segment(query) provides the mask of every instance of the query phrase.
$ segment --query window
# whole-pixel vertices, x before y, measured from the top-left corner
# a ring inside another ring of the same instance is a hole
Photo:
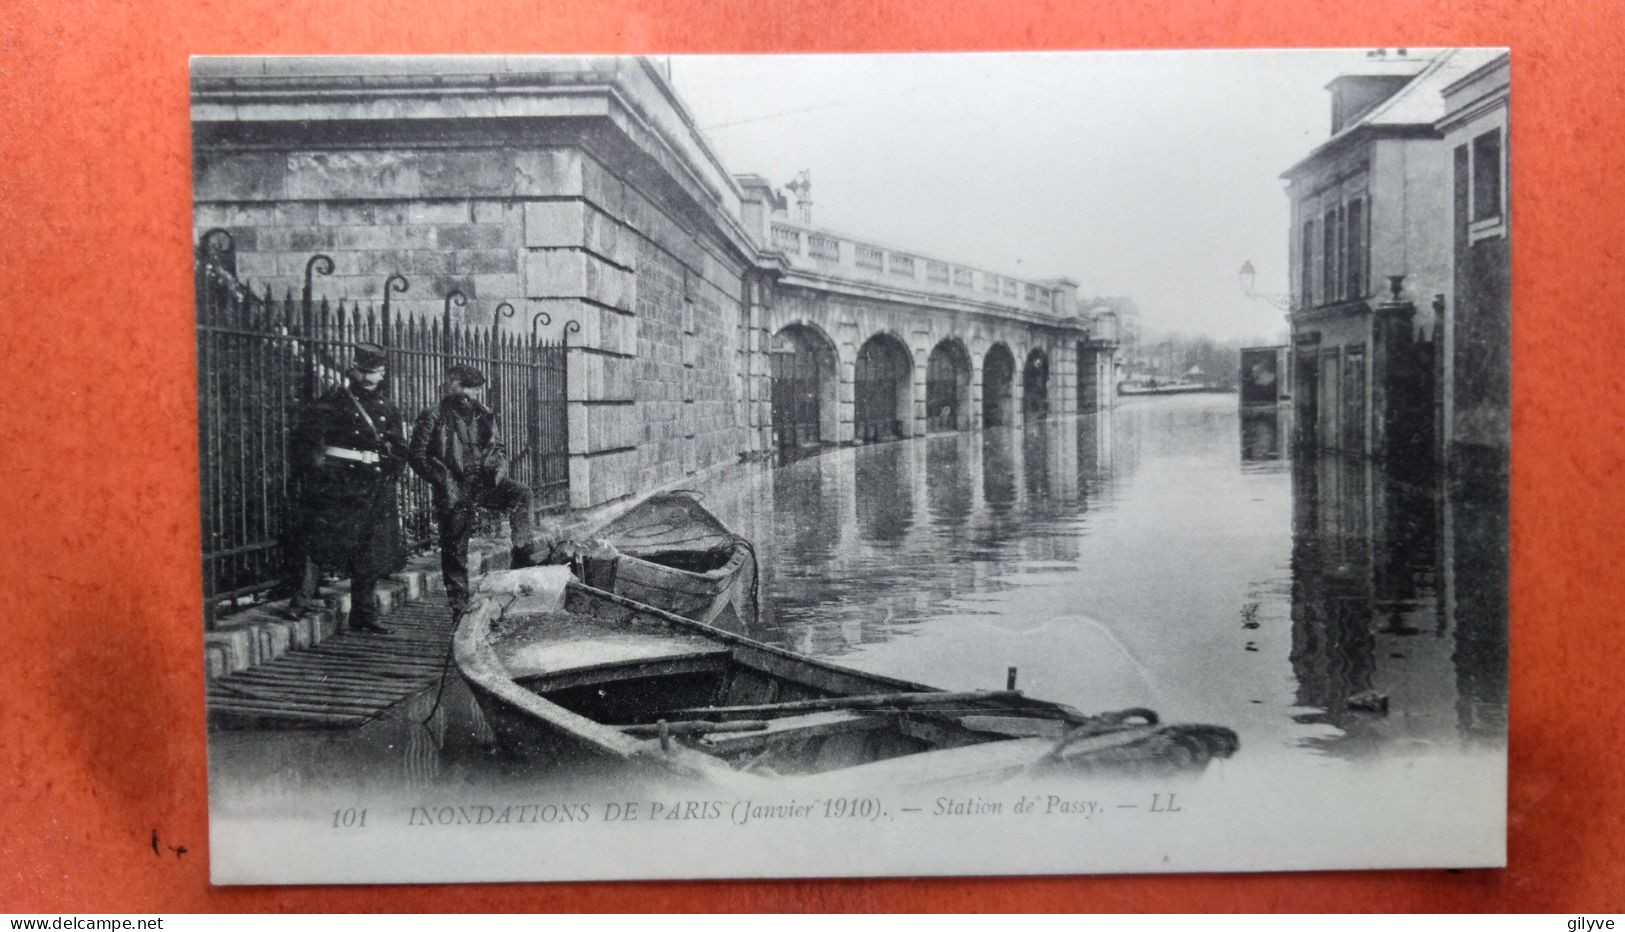
[[[1322,259],[1322,288],[1321,303],[1331,303],[1336,300],[1339,282],[1338,272],[1339,264],[1339,248],[1338,237],[1340,225],[1338,221],[1338,208],[1333,208],[1326,211],[1323,216],[1322,233],[1323,244]]]
[[[1455,239],[1455,247],[1459,254],[1468,241],[1468,232],[1470,208],[1470,158],[1469,147],[1464,144],[1455,147],[1453,154],[1453,196]]]
[[[1315,241],[1314,220],[1303,221],[1300,246],[1300,262],[1301,280],[1300,284],[1301,302],[1304,306],[1314,305],[1313,290],[1314,247]]]
[[[1351,298],[1362,297],[1368,293],[1364,206],[1364,200],[1353,200],[1346,205],[1345,237],[1347,258],[1345,264],[1346,283],[1345,296]]]
[[[1502,182],[1501,132],[1497,129],[1473,138],[1472,145],[1473,218],[1475,222],[1501,217]]]

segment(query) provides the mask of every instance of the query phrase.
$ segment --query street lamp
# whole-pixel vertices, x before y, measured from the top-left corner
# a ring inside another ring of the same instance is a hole
[[[1238,274],[1243,294],[1250,298],[1266,302],[1284,312],[1290,312],[1292,308],[1292,300],[1290,295],[1258,293],[1253,290],[1256,278],[1256,270],[1250,260],[1245,260],[1240,268]]]

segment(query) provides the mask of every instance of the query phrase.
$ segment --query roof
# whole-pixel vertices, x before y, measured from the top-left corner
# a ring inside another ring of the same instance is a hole
[[[1433,125],[1446,114],[1443,90],[1464,76],[1503,54],[1502,48],[1448,49],[1434,58],[1411,80],[1390,97],[1322,143],[1283,173],[1281,177],[1289,178],[1324,154],[1356,135],[1422,129],[1432,132]]]
[[[1368,58],[1361,62],[1348,68],[1327,84],[1327,88],[1343,79],[1369,77],[1414,77],[1431,63],[1431,58],[1419,55],[1376,58]]]

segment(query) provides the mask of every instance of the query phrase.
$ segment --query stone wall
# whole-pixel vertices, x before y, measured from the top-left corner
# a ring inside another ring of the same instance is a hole
[[[300,292],[306,262],[317,252],[333,257],[334,274],[315,279],[315,293],[332,300],[381,301],[384,279],[397,272],[409,278],[410,290],[392,298],[397,314],[439,319],[449,290],[463,291],[470,303],[453,309],[454,318],[486,325],[499,302],[511,302],[522,311],[510,326],[528,330],[539,311],[552,319],[536,332],[560,340],[571,323],[570,394],[571,504],[586,508],[736,457],[748,444],[736,419],[741,381],[737,376],[743,261],[720,258],[721,250],[580,148],[549,148],[530,151],[499,149],[460,153],[455,161],[465,188],[443,179],[450,170],[443,155],[432,151],[243,153],[199,151],[194,222],[199,233],[218,226],[233,234],[239,276],[259,287]]]
[[[383,281],[394,272],[408,276],[412,288],[392,301],[404,313],[441,314],[443,295],[456,288],[472,299],[468,307],[453,310],[461,318],[488,323],[492,308],[503,301],[521,302],[525,292],[520,250],[524,241],[524,216],[513,184],[500,196],[449,196],[444,186],[424,184],[425,160],[440,167],[441,161],[408,151],[349,153],[297,151],[274,156],[255,153],[205,151],[197,154],[194,221],[198,234],[215,226],[230,231],[236,247],[238,277],[281,293],[301,290],[306,262],[317,252],[334,258],[334,274],[316,280],[316,293],[329,298],[381,302]],[[533,153],[536,162],[568,162],[569,152]],[[494,172],[505,158],[489,152],[480,172]]]
[[[454,68],[418,59],[215,59],[193,66],[195,234],[219,227],[233,234],[239,278],[298,295],[310,256],[328,254],[335,271],[313,282],[320,297],[379,305],[389,275],[405,275],[411,288],[391,298],[396,314],[438,321],[453,289],[468,297],[454,318],[485,326],[503,301],[519,310],[503,327],[569,341],[568,409],[571,507],[584,509],[678,482],[691,473],[768,450],[772,439],[768,349],[772,334],[796,321],[811,321],[832,343],[840,419],[834,442],[851,442],[854,366],[862,344],[882,332],[898,339],[913,362],[913,384],[898,405],[905,433],[924,434],[927,359],[945,339],[961,343],[971,361],[971,427],[981,427],[981,365],[991,346],[1004,344],[1016,362],[1011,389],[1015,412],[1024,409],[1022,367],[1036,348],[1046,355],[1048,412],[1059,416],[1077,410],[1080,326],[1072,320],[1075,285],[1066,279],[1022,283],[1013,302],[970,289],[929,292],[930,270],[877,282],[798,279],[798,266],[744,229],[740,189],[723,168],[658,70],[637,59],[459,58]]]

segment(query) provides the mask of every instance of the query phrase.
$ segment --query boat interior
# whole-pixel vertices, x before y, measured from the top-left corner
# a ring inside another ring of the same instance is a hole
[[[918,753],[1025,736],[1059,737],[1066,727],[1063,721],[1019,715],[1016,708],[1001,716],[998,706],[966,707],[965,694],[939,693],[943,698],[898,709],[883,699],[918,694],[924,687],[827,668],[749,644],[659,626],[639,626],[568,612],[527,615],[493,639],[492,646],[515,684],[575,714],[632,736],[678,743],[742,769],[779,774],[809,774],[853,767]]]
[[[735,548],[730,542],[720,546],[707,549],[674,548],[668,549],[634,550],[624,551],[629,555],[645,561],[688,572],[702,574],[722,569],[734,558]]]

